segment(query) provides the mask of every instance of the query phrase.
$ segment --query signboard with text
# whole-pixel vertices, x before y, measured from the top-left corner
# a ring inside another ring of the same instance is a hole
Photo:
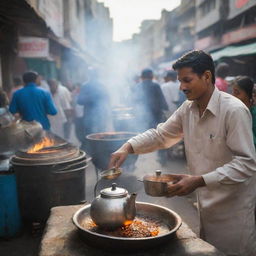
[[[247,10],[252,7],[256,5],[256,0],[229,0],[229,17],[227,18],[231,19]]]
[[[32,58],[39,58],[48,57],[49,55],[49,41],[47,38],[31,37],[19,37],[18,46],[18,55],[19,57]]]

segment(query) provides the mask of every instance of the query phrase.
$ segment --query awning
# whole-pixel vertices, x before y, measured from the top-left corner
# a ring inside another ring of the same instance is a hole
[[[229,46],[222,49],[218,51],[211,53],[211,55],[214,61],[215,61],[223,57],[230,57],[239,56],[256,54],[256,43],[252,43],[250,44],[238,46]]]

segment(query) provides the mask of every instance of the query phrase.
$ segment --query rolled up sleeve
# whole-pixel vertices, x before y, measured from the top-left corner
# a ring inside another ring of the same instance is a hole
[[[138,154],[151,152],[155,150],[166,148],[170,147],[175,144],[181,140],[183,136],[182,121],[182,109],[179,109],[164,123],[159,124],[156,129],[150,129],[145,132],[134,137],[128,141],[132,146],[134,153]]]

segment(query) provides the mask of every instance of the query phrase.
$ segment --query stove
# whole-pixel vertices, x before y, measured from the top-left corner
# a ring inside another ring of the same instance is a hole
[[[80,150],[75,146],[54,135],[48,135],[48,137],[43,138],[41,141],[26,151],[18,151],[11,159],[11,165],[16,174],[18,195],[21,213],[23,220],[30,222],[45,222],[50,214],[50,209],[55,206],[62,205],[78,204],[85,202],[85,171],[89,160],[85,152]]]

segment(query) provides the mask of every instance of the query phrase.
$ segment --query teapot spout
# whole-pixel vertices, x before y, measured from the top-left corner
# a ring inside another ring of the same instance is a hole
[[[135,200],[137,196],[137,193],[132,193],[128,198],[126,204],[125,210],[126,214],[126,219],[129,220],[133,220],[135,218],[136,214],[136,204]]]

